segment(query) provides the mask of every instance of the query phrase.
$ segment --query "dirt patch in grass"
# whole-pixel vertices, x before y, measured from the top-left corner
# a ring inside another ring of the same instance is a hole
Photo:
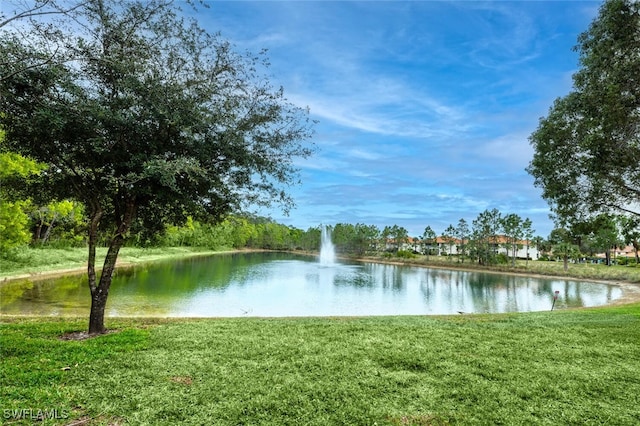
[[[194,382],[193,381],[192,377],[188,376],[175,376],[170,378],[171,381],[175,383],[186,385],[190,385]]]
[[[80,341],[84,340],[98,337],[106,335],[120,332],[122,330],[116,329],[112,329],[105,332],[106,333],[96,334],[91,334],[86,331],[78,331],[66,333],[62,335],[59,339],[65,341]]]

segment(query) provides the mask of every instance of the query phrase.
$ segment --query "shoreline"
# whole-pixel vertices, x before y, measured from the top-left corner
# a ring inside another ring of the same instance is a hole
[[[125,260],[118,260],[116,263],[116,270],[130,268],[141,265],[158,262],[183,259],[206,256],[214,256],[220,254],[251,252],[262,251],[260,250],[247,249],[245,250],[231,250],[209,251],[198,251],[179,253],[172,253],[164,255],[154,255],[147,258],[142,257],[139,261]],[[72,275],[77,275],[86,274],[88,266],[86,264],[82,266],[25,273],[21,273],[0,278],[0,286],[4,283],[15,281],[26,280],[38,281]],[[102,272],[102,267],[96,266],[96,272]]]
[[[339,257],[339,259],[364,263],[376,263],[400,266],[406,266],[430,269],[456,270],[467,272],[476,272],[548,279],[557,279],[581,281],[613,285],[621,289],[623,295],[609,303],[601,306],[616,306],[640,302],[640,283],[628,281],[582,278],[564,275],[532,273],[517,271],[499,271],[474,267],[466,267],[460,264],[444,265],[413,262],[405,262],[397,260],[369,257]],[[238,253],[267,252],[272,250],[246,249],[239,250],[203,251],[197,251],[186,253],[173,253],[162,256],[152,256],[147,259],[143,258],[138,261],[125,260],[116,262],[116,270],[132,268],[136,266],[152,263],[173,260]],[[38,281],[72,275],[79,275],[87,273],[87,265],[77,267],[25,273],[7,276],[0,279],[0,286],[5,283],[23,280]],[[317,257],[319,253],[311,252],[293,252],[289,253],[313,257]],[[102,271],[100,266],[96,271]]]
[[[451,270],[469,272],[479,272],[492,274],[509,275],[538,278],[567,279],[582,281],[586,281],[598,283],[611,284],[624,283],[625,281],[575,277],[567,275],[553,274],[544,274],[531,272],[494,270],[489,268],[471,267],[460,266],[461,264],[441,265],[443,264],[431,264],[407,262],[370,258],[365,258],[352,259],[361,262],[379,263],[400,266],[410,266],[422,268],[435,269]],[[630,285],[635,283],[628,282]]]
[[[488,269],[469,267],[454,265],[450,266],[398,261],[396,260],[380,259],[368,257],[360,257],[356,258],[341,258],[362,262],[377,263],[401,266],[411,266],[420,268],[433,269],[453,270],[467,272],[478,272],[494,274],[507,275],[545,279],[558,279],[580,281],[611,285],[621,288],[622,295],[610,303],[596,307],[611,306],[617,306],[640,302],[640,283],[618,280],[610,280],[590,278],[582,278],[563,275],[533,273],[527,273],[519,271],[499,271]],[[579,308],[582,309],[590,309],[588,308]]]

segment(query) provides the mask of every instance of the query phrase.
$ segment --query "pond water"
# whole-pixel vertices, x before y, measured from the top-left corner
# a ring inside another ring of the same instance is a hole
[[[545,279],[498,274],[367,263],[349,263],[321,264],[316,258],[280,253],[238,253],[153,264],[118,270],[111,286],[106,316],[229,317],[252,316],[282,317],[291,316],[428,315],[432,314],[517,312],[551,310],[554,292],[560,292],[554,309],[593,306],[609,303],[623,294],[616,286],[563,279]],[[51,280],[6,282],[0,285],[0,312],[5,314],[70,315],[88,315],[90,298],[85,276],[68,276]]]

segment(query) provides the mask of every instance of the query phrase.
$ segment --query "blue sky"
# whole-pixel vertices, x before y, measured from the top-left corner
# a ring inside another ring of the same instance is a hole
[[[286,217],[277,209],[260,212],[282,223],[304,229],[322,224],[355,223],[404,226],[412,237],[421,235],[427,225],[439,233],[462,218],[471,223],[481,211],[492,208],[530,218],[537,235],[546,237],[553,228],[547,204],[525,170],[534,152],[527,139],[557,97],[566,95],[572,88],[571,76],[578,68],[578,54],[571,49],[596,16],[601,2],[563,1],[474,2],[380,1],[208,1],[209,8],[198,13],[199,23],[209,31],[219,32],[241,51],[267,48],[273,85],[283,85],[286,97],[297,105],[310,108],[312,118],[318,120],[313,141],[319,150],[309,159],[297,161],[303,183],[290,189],[297,206]]]

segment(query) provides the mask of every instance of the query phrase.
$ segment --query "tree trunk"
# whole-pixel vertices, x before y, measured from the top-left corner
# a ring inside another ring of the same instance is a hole
[[[93,204],[90,219],[88,237],[88,267],[87,271],[88,277],[88,283],[90,290],[92,299],[89,324],[89,333],[100,333],[104,332],[104,308],[106,305],[106,296],[104,302],[97,301],[93,294],[97,294],[96,273],[95,269],[96,253],[96,249],[98,237],[98,228],[103,212],[98,202]],[[98,309],[102,303],[102,310]]]
[[[104,324],[104,314],[108,295],[108,291],[105,293],[98,293],[92,294],[91,303],[89,323],[89,334],[102,334],[106,332],[106,328]]]
[[[87,271],[88,275],[88,284],[92,294],[96,286],[96,274],[95,270],[96,250],[98,235],[98,228],[103,212],[98,203],[94,203],[91,210],[88,237],[88,267]]]
[[[47,228],[41,242],[42,244],[46,243],[48,239],[50,236],[52,229],[53,229],[56,218],[56,216],[54,216]]]
[[[33,240],[34,238],[34,243],[36,243],[40,242],[41,234],[41,232],[43,224],[41,221],[37,226],[34,235]]]
[[[124,242],[124,235],[118,232],[111,241],[104,263],[103,269],[101,274],[100,281],[91,294],[92,301],[91,305],[89,327],[89,334],[101,334],[107,332],[104,323],[104,315],[109,291],[119,251]]]
[[[89,334],[102,334],[106,332],[106,328],[104,324],[104,315],[110,287],[118,255],[135,215],[135,203],[132,199],[126,203],[125,210],[119,221],[118,228],[110,243],[99,281],[96,285],[95,258],[96,258],[97,230],[100,219],[103,213],[100,207],[96,202],[91,217],[89,235],[89,256],[88,269],[89,285],[91,292],[91,305],[89,321]]]

